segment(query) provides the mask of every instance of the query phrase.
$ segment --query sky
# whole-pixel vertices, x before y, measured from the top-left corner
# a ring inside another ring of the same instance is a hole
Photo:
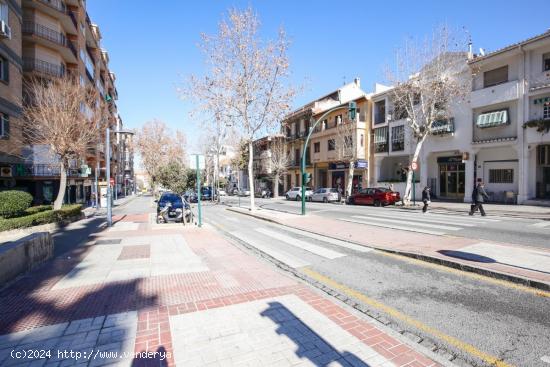
[[[544,32],[550,28],[550,19],[547,12],[548,0],[518,1],[505,0],[449,1],[373,1],[278,0],[236,1],[208,0],[196,1],[174,0],[87,0],[87,7],[92,22],[99,25],[102,36],[102,47],[109,51],[110,68],[116,75],[116,85],[119,96],[117,106],[125,128],[136,128],[153,119],[162,120],[173,129],[184,130],[191,150],[200,136],[200,128],[189,115],[192,106],[178,97],[177,88],[183,86],[187,77],[192,74],[201,75],[205,72],[203,56],[198,47],[201,33],[215,34],[219,22],[229,9],[235,7],[241,9],[251,6],[258,13],[261,23],[261,37],[274,39],[280,26],[284,28],[292,43],[289,53],[292,83],[306,87],[295,100],[294,107],[298,107],[312,100],[335,90],[345,82],[350,82],[356,77],[361,78],[361,87],[367,93],[373,90],[375,82],[384,82],[384,65],[392,61],[396,50],[409,37],[422,38],[444,23],[454,30],[466,30],[470,33],[475,53],[482,47],[487,53]]]

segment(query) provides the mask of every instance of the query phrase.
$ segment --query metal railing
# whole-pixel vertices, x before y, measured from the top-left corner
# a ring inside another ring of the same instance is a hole
[[[19,177],[53,177],[60,176],[60,164],[15,164],[14,167],[14,176]],[[72,168],[67,170],[67,177],[80,177],[81,173],[79,169]]]
[[[23,58],[23,67],[24,71],[32,72],[32,71],[51,76],[56,77],[62,77],[65,73],[65,69],[64,65],[58,65],[47,62],[46,61],[34,58]]]
[[[66,36],[62,33],[55,30],[33,21],[24,21],[23,23],[22,32],[24,33],[33,34],[37,36],[63,46],[67,46],[67,41]]]
[[[66,6],[64,2],[60,0],[39,0],[40,2],[45,4],[52,8],[53,8],[59,11],[64,12],[66,11]]]

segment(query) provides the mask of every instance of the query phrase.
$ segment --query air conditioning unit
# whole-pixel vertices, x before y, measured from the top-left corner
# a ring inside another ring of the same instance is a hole
[[[4,21],[0,21],[0,37],[5,38],[11,39],[11,29],[8,24]]]
[[[11,177],[13,176],[12,172],[12,168],[10,167],[0,167],[0,177]]]

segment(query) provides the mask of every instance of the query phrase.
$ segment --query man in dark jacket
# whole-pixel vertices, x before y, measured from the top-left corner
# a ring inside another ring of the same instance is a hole
[[[483,203],[487,200],[489,199],[489,197],[484,188],[484,185],[482,181],[479,181],[476,188],[474,188],[474,192],[473,192],[472,196],[474,203],[474,204],[471,208],[469,215],[471,216],[479,209],[480,212],[482,216],[485,216],[486,214],[483,207]]]
[[[428,209],[428,207],[431,201],[430,192],[430,187],[427,186],[423,189],[422,194],[422,200],[424,204],[423,208],[422,209],[423,213],[426,213]]]

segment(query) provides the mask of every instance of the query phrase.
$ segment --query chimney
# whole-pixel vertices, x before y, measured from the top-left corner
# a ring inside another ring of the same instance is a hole
[[[360,78],[358,77],[357,76],[354,80],[354,82],[359,89],[360,87]]]
[[[468,44],[468,58],[469,60],[473,59],[472,43],[471,39]]]

